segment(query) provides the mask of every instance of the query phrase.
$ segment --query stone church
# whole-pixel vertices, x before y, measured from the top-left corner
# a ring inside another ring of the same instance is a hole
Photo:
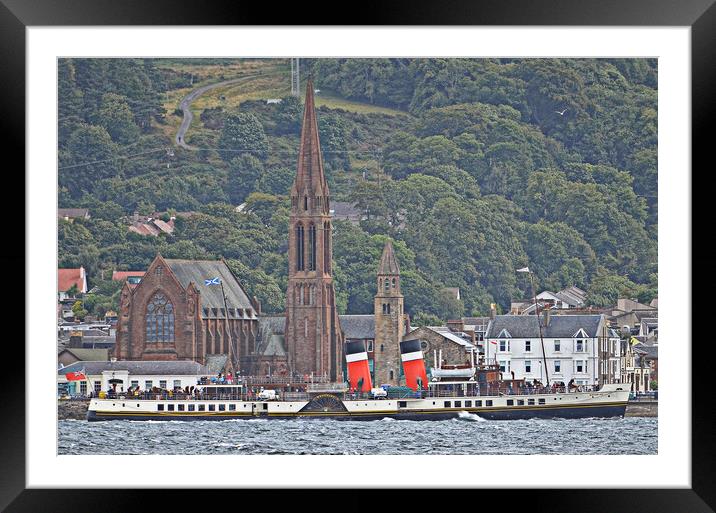
[[[319,375],[339,383],[345,379],[344,345],[347,340],[364,340],[375,384],[399,384],[401,371],[399,342],[410,327],[400,288],[400,272],[392,245],[387,242],[377,269],[377,288],[373,315],[338,315],[332,273],[332,225],[329,189],[325,178],[314,99],[313,83],[309,78],[307,86],[297,171],[290,193],[291,201],[288,244],[288,283],[285,315],[263,316],[257,299],[249,299],[242,285],[223,261],[172,260],[157,256],[138,285],[126,283],[122,290],[115,356],[123,360],[193,360],[208,366],[213,371],[239,370],[243,375]]]

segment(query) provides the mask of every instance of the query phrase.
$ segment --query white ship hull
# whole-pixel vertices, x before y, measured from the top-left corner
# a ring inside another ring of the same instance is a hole
[[[464,411],[487,419],[564,418],[607,417],[623,416],[627,405],[629,390],[619,385],[605,385],[600,391],[525,395],[442,397],[390,399],[342,400],[335,394],[321,394],[306,401],[246,401],[219,399],[148,400],[126,399],[91,399],[86,418],[91,421],[124,419],[135,420],[212,420],[266,418],[271,419],[306,419],[371,420],[387,418],[418,420],[439,420],[458,417]]]

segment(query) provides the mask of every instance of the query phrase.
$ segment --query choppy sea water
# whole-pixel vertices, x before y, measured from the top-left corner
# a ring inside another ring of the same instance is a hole
[[[657,418],[635,417],[604,419],[545,419],[490,421],[465,412],[459,419],[439,421],[417,421],[386,419],[373,421],[299,420],[267,420],[263,419],[212,421],[135,421],[123,420],[96,422],[73,420],[59,420],[58,454],[279,454],[329,454],[352,455],[377,454],[388,455],[411,454],[473,455],[478,454],[658,454]]]

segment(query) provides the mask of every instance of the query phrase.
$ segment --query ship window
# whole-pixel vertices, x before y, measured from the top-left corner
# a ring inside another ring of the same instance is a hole
[[[533,405],[535,404],[535,400],[533,399],[528,399],[528,405]]]
[[[507,406],[513,406],[514,404],[514,400],[510,399],[508,399],[507,402]]]
[[[184,404],[181,404],[177,405],[178,412],[179,411],[185,411],[185,406]]]
[[[475,402],[475,406],[478,407],[482,407],[482,400],[476,400]]]
[[[444,401],[444,407],[448,408],[451,407],[451,402],[449,401]]]
[[[162,404],[158,404],[157,407],[157,411],[164,411],[164,405]]]
[[[188,411],[192,412],[195,411],[195,405],[193,404],[189,404],[188,407]]]
[[[236,404],[229,404],[229,411],[235,411],[236,409]]]
[[[215,411],[216,409],[215,405],[214,404],[210,404],[209,406],[208,404],[208,410],[211,411]]]
[[[493,401],[491,400],[486,400],[486,406],[493,406]]]
[[[455,401],[454,406],[457,407],[461,407],[462,405],[461,401]]]
[[[519,406],[523,406],[525,404],[524,401],[525,400],[517,400],[517,405]]]
[[[407,402],[405,401],[399,401],[398,404],[398,406],[402,408],[407,407]]]
[[[545,400],[544,398],[540,398],[538,401],[538,403],[542,405],[545,404]]]
[[[205,411],[205,405],[203,404],[199,404],[198,407],[198,411]]]
[[[170,411],[174,411],[175,407],[174,409],[174,404],[168,404],[167,406],[167,410]]]
[[[220,404],[218,409],[220,410],[218,411],[226,411],[226,405],[224,404]]]
[[[472,405],[472,401],[465,401],[465,407],[471,407]]]

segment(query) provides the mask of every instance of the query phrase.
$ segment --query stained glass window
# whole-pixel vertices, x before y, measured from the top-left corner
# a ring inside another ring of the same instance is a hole
[[[146,318],[146,342],[174,342],[174,312],[172,303],[166,297],[162,292],[157,292],[151,299],[147,305]]]

